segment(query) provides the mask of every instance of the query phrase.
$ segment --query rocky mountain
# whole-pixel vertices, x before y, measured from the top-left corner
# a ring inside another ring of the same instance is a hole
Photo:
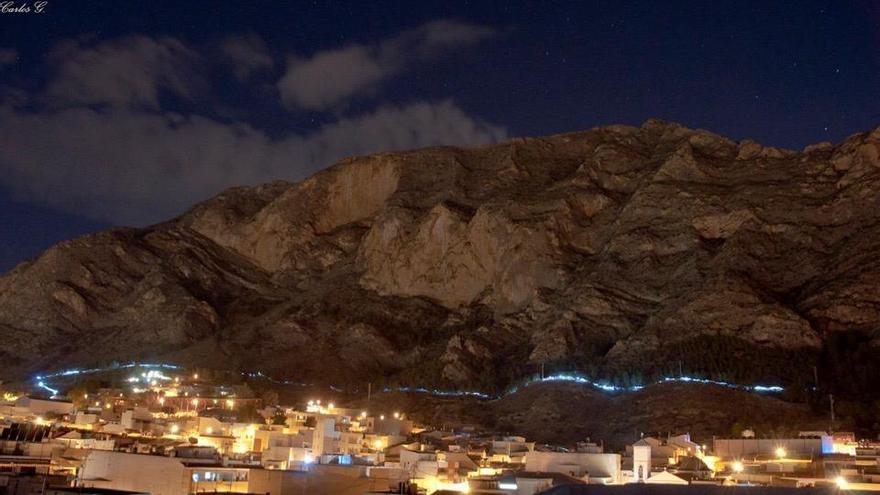
[[[880,347],[880,129],[852,136],[841,144],[819,143],[796,153],[652,119],[639,127],[618,126],[470,149],[441,147],[347,159],[299,183],[282,182],[230,189],[166,223],[142,229],[119,228],[61,243],[0,277],[0,373],[9,379],[44,370],[131,360],[164,360],[198,366],[260,370],[273,376],[323,383],[400,383],[498,390],[539,369],[579,371],[630,384],[677,371],[744,382],[773,382],[803,387],[819,376],[820,386],[851,378],[853,391],[880,376],[874,357]]]

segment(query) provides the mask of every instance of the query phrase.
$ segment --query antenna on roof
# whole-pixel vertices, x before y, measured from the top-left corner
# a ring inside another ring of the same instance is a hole
[[[830,404],[831,429],[832,433],[834,430],[835,416],[834,405],[834,401],[833,394],[829,394]]]

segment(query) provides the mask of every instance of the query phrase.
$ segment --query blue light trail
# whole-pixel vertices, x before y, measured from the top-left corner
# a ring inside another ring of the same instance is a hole
[[[449,390],[409,386],[385,387],[384,392],[418,393],[441,397],[472,397],[482,399],[496,399],[517,393],[521,389],[538,383],[567,382],[589,386],[606,393],[625,393],[636,392],[648,386],[666,383],[691,383],[711,385],[758,393],[779,393],[785,391],[781,385],[745,385],[716,380],[686,376],[674,376],[666,377],[646,385],[621,386],[595,380],[577,373],[557,373],[543,377],[528,379],[498,395],[492,395],[481,391]],[[101,368],[79,369],[70,369],[36,376],[35,380],[38,387],[57,395],[60,391],[46,384],[45,380],[52,378],[65,377],[132,368],[146,368],[180,370],[184,367],[162,363],[127,363]],[[243,376],[263,379],[279,384],[306,387],[313,387],[317,385],[273,378],[260,371],[241,372]],[[343,388],[330,385],[330,389],[336,392],[344,392]]]
[[[37,386],[50,392],[51,392],[52,396],[54,396],[58,395],[59,391],[60,390],[54,389],[52,388],[47,385],[41,380],[42,381],[38,381]]]

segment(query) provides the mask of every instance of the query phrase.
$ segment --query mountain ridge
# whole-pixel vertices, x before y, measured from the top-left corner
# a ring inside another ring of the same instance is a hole
[[[818,368],[824,385],[837,384],[844,371],[835,359],[849,359],[855,348],[880,349],[880,262],[873,260],[880,249],[876,208],[880,203],[880,129],[854,135],[838,145],[822,142],[797,153],[651,119],[639,127],[615,126],[473,148],[440,147],[346,159],[304,180],[229,189],[164,223],[141,229],[120,228],[65,241],[0,277],[0,331],[8,340],[0,355],[8,379],[51,368],[158,357],[187,365],[265,370],[276,376],[343,382],[371,380],[417,385],[434,384],[496,391],[543,366],[635,383],[676,370],[746,382],[783,382],[804,390]],[[854,394],[879,374],[875,363],[851,387]]]

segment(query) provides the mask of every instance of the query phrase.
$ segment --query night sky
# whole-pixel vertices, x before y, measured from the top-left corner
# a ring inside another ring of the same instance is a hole
[[[798,149],[811,142],[834,141],[880,125],[880,2],[753,2],[372,2],[130,2],[50,0],[39,14],[34,2],[3,2],[8,7],[27,5],[31,13],[0,12],[0,272],[59,241],[114,225],[145,225],[169,218],[226,187],[281,179],[298,180],[346,155],[440,144],[480,144],[518,136],[554,134],[614,123],[637,124],[653,116],[741,139],[749,137],[765,144]]]

